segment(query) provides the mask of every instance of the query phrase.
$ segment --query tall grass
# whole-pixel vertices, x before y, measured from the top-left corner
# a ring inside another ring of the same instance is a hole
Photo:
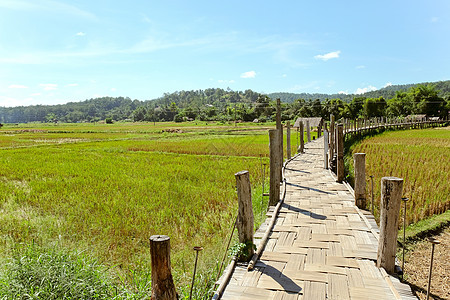
[[[450,202],[449,198],[450,192],[449,180],[450,176],[450,131],[448,127],[443,129],[409,130],[405,131],[387,132],[362,141],[353,148],[352,153],[362,152],[366,154],[366,176],[374,175],[374,189],[376,202],[374,214],[378,215],[378,209],[380,194],[380,185],[381,177],[390,176],[404,178],[403,191],[403,196],[410,198],[407,207],[407,224],[414,223],[424,218],[444,212],[450,208]],[[367,195],[370,195],[370,181],[367,182]]]

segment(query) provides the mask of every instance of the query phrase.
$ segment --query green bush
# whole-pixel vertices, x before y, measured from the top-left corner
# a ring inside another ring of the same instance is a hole
[[[112,118],[106,118],[105,121],[106,124],[113,124],[113,122]]]
[[[81,254],[72,254],[61,250],[53,249],[42,249],[35,245],[30,245],[21,250],[15,250],[12,258],[3,267],[0,271],[0,299],[109,299],[113,298],[114,292],[113,286],[109,282],[105,275],[105,269],[99,265],[94,261],[82,256]]]

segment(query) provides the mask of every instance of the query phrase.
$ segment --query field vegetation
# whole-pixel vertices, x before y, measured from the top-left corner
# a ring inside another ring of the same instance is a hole
[[[450,132],[450,127],[432,129],[396,131],[386,132],[361,142],[352,147],[351,153],[366,153],[366,176],[368,180],[366,186],[367,195],[370,195],[371,185],[369,175],[374,175],[374,180],[375,215],[377,220],[379,215],[380,183],[382,177],[391,176],[399,177],[404,179],[403,190],[403,195],[410,199],[407,206],[407,224],[413,223],[436,214],[441,214],[450,208],[450,187],[448,183],[450,176]],[[352,164],[351,160],[347,161]]]
[[[25,262],[34,262],[41,254],[54,262],[68,257],[75,261],[83,260],[106,266],[114,284],[120,283],[120,288],[110,289],[102,278],[94,280],[95,286],[102,287],[101,293],[123,297],[142,297],[149,289],[150,272],[149,237],[154,234],[165,234],[171,237],[172,263],[175,280],[182,296],[186,295],[191,277],[194,257],[193,246],[203,246],[205,250],[201,253],[199,283],[204,292],[197,290],[197,298],[203,297],[205,289],[217,275],[217,265],[223,255],[224,243],[231,230],[237,211],[234,173],[243,170],[249,170],[253,187],[253,203],[258,227],[262,221],[267,202],[262,200],[261,180],[269,174],[262,175],[262,163],[268,164],[268,128],[274,128],[273,124],[260,125],[248,124],[227,125],[202,122],[196,125],[191,123],[176,124],[172,123],[61,124],[5,125],[0,132],[0,145],[2,153],[0,157],[0,249],[5,266],[12,266],[16,268],[0,271],[0,294],[7,289],[11,271],[26,265],[13,257],[26,257]],[[296,148],[296,133],[292,131],[292,154]],[[88,277],[97,278],[95,267]]]

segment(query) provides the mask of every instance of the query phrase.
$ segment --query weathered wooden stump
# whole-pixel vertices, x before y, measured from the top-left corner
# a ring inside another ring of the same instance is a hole
[[[277,204],[280,198],[280,192],[281,170],[281,166],[280,161],[282,161],[281,154],[279,150],[279,142],[280,136],[277,130],[269,130],[269,135],[270,157],[270,178],[269,201],[269,207]]]
[[[365,190],[366,186],[365,173],[365,153],[354,153],[354,167],[355,189],[354,187],[355,205],[362,209],[366,209],[366,199]]]
[[[242,261],[249,261],[254,253],[253,244],[254,217],[253,212],[251,194],[251,188],[249,175],[249,171],[242,171],[235,174],[238,198],[238,212],[237,223],[239,242],[247,245],[246,251],[241,256]]]
[[[344,179],[344,142],[343,127],[342,123],[337,126],[337,174],[337,182],[342,183]]]
[[[394,273],[395,265],[395,258],[397,242],[398,226],[398,222],[402,195],[403,179],[395,177],[383,177],[381,180],[381,198],[380,202],[381,206],[380,221],[380,232],[377,257],[377,267],[382,267],[390,274]]]
[[[151,266],[152,266],[151,277],[151,300],[171,300],[178,299],[178,295],[177,295],[171,272],[170,253],[170,238],[165,235],[153,235],[150,238]]]
[[[300,121],[299,127],[300,133],[300,151],[298,152],[303,153],[304,151],[304,126],[303,121]]]
[[[286,141],[287,159],[291,159],[291,131],[290,122],[288,121],[286,125],[287,125],[287,130],[286,137],[287,135]]]

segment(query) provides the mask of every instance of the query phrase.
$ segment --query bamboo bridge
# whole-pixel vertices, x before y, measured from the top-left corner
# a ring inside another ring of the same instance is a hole
[[[324,168],[324,146],[323,137],[305,145],[305,151],[287,163],[285,167],[286,189],[285,198],[263,251],[256,262],[253,270],[248,270],[247,264],[237,264],[222,294],[220,299],[278,299],[282,300],[331,299],[415,299],[409,286],[400,282],[397,278],[387,274],[384,269],[376,267],[379,230],[372,215],[354,206],[354,196],[345,184],[336,182],[336,177],[328,170]],[[269,217],[254,236],[257,247],[268,225]],[[268,212],[273,213],[273,209]]]

